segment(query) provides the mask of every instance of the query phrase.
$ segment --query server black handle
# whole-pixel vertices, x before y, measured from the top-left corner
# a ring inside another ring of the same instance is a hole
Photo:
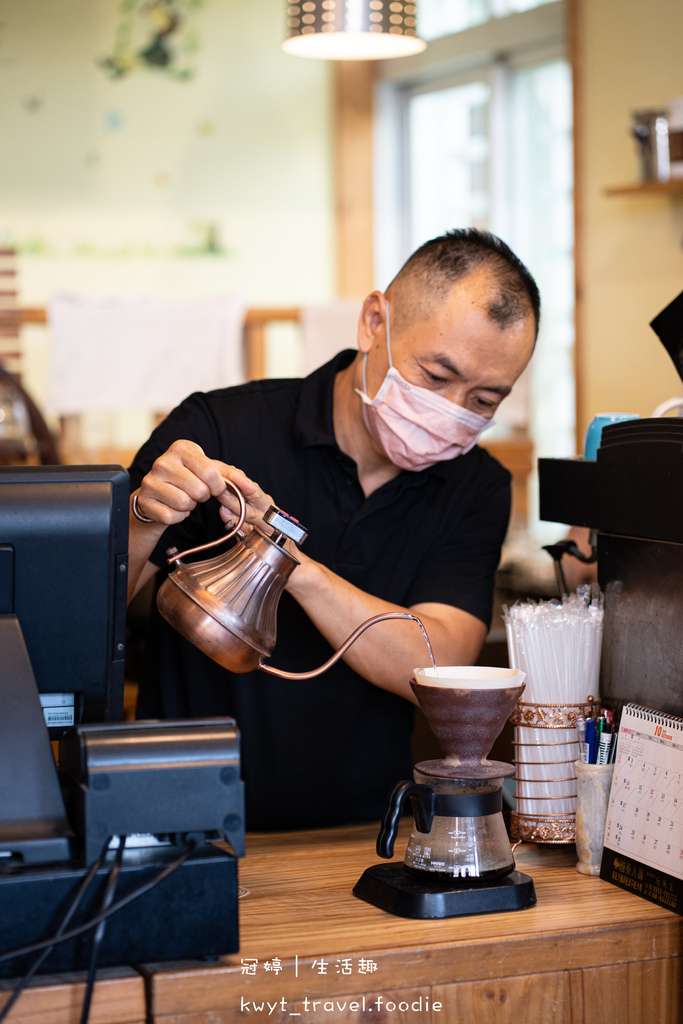
[[[432,805],[433,799],[433,792],[429,787],[420,785],[408,780],[400,782],[395,786],[390,795],[388,805],[381,823],[376,845],[377,854],[387,860],[394,856],[394,844],[406,799],[410,798],[418,829],[422,832],[429,832],[433,815]]]

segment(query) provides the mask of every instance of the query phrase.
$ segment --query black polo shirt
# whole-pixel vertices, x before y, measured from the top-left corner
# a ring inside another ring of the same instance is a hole
[[[335,374],[350,364],[355,353],[347,350],[305,379],[266,380],[190,397],[164,420],[138,454],[130,470],[134,490],[157,457],[179,437],[197,442],[208,456],[238,467],[310,530],[304,551],[362,590],[402,606],[436,601],[462,608],[489,624],[493,582],[509,514],[509,474],[482,449],[419,472],[402,472],[366,499],[360,486],[355,462],[338,448],[333,432],[332,399]],[[410,743],[413,708],[407,701],[370,684],[341,661],[322,676],[306,681],[286,681],[258,672],[236,676],[219,667],[171,629],[155,610],[150,625],[146,674],[141,686],[139,718],[234,715],[242,734],[242,770],[246,785],[247,821],[249,829],[280,829],[324,826],[380,818],[392,785],[412,774]],[[284,592],[278,610],[278,639],[270,663],[288,671],[305,671],[321,665],[333,651],[296,602]],[[181,551],[219,536],[224,531],[217,502],[211,498],[181,524],[166,531],[151,560],[165,570],[165,550],[173,545]]]

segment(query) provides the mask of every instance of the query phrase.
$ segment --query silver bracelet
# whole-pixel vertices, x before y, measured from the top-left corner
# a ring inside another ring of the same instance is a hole
[[[139,509],[138,504],[138,495],[137,493],[133,495],[132,504],[132,512],[135,518],[142,523],[149,524],[156,521],[143,515]]]

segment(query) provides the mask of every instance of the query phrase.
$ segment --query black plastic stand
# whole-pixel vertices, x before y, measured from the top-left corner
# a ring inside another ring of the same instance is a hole
[[[66,814],[35,679],[19,622],[14,614],[0,614],[0,697],[2,704],[0,715],[0,846],[4,857],[27,865],[69,860],[72,855],[70,842],[72,835]],[[3,563],[7,555],[6,546],[0,546]]]
[[[237,858],[211,843],[200,847],[171,875],[108,919],[98,958],[98,967],[173,959],[221,956],[238,950]],[[54,936],[86,872],[84,867],[57,866],[25,868],[0,874],[0,954]],[[126,851],[114,898],[115,902],[156,876],[182,852],[177,846]],[[41,973],[88,969],[93,931],[85,934],[56,946],[41,968]],[[68,928],[77,927],[98,913],[111,863],[109,859],[98,873]],[[33,954],[0,963],[0,977],[19,977],[26,973],[39,954]]]
[[[402,863],[373,865],[365,871],[353,889],[354,895],[394,915],[417,919],[437,919],[527,909],[537,903],[532,878],[517,871],[491,881],[459,882],[449,885],[439,882],[423,881],[406,871]]]

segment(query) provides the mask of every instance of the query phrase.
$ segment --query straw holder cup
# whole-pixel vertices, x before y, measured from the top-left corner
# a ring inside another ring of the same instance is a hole
[[[586,703],[552,705],[518,701],[509,721],[515,726],[515,810],[511,812],[510,829],[513,840],[552,844],[569,844],[575,842],[576,828],[577,783],[575,763],[580,757],[577,720],[580,715],[587,719],[594,714],[593,698],[589,697]]]

